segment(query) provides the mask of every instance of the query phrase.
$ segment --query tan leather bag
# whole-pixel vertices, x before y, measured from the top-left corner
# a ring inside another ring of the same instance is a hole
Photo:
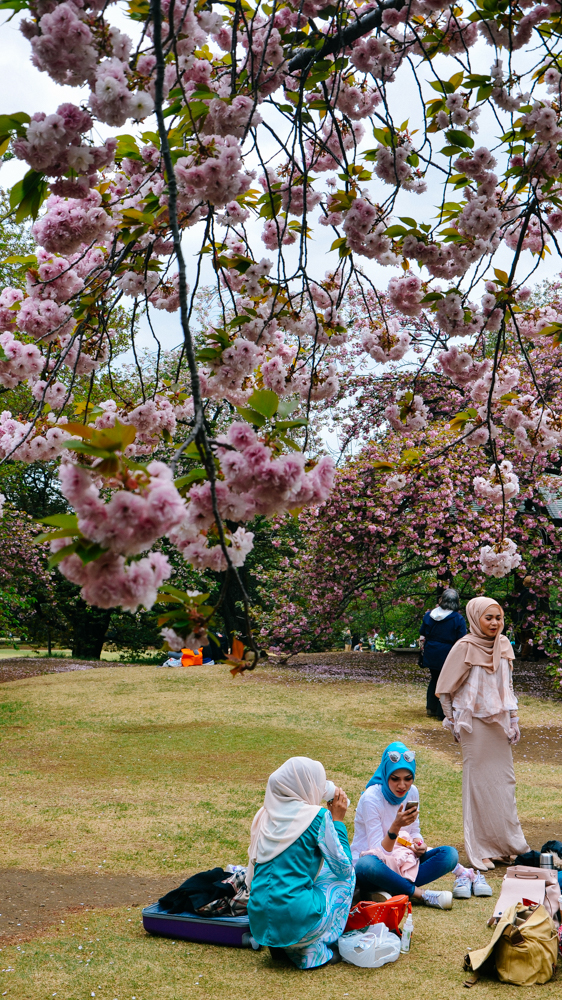
[[[500,982],[524,986],[546,983],[551,979],[556,968],[558,952],[558,938],[554,923],[544,906],[526,907],[520,902],[505,911],[498,923],[487,947],[469,952],[465,959],[464,969],[474,972],[474,978],[464,983],[472,987],[477,981],[481,971],[493,975],[494,968]]]

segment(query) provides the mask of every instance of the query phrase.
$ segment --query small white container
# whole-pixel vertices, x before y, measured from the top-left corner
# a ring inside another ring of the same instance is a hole
[[[350,931],[341,936],[338,941],[339,952],[343,960],[347,963],[366,968],[378,968],[387,963],[396,961],[400,954],[400,940],[397,935],[388,930],[385,924],[377,923],[360,930]]]
[[[401,948],[401,953],[406,953],[410,951],[411,936],[414,929],[412,914],[409,913],[402,929]]]

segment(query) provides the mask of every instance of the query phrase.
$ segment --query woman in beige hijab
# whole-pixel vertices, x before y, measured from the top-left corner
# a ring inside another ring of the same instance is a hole
[[[507,637],[502,634],[504,623],[503,609],[492,599],[480,596],[468,602],[466,609],[470,631],[453,646],[444,664],[436,689],[445,715],[444,724],[461,744],[463,757],[463,813],[465,848],[470,864],[481,870],[494,868],[493,859],[512,860],[519,854],[529,850],[518,819],[515,796],[515,779],[511,746],[519,743],[520,735],[517,713],[517,700],[513,691],[512,672],[513,649]]]

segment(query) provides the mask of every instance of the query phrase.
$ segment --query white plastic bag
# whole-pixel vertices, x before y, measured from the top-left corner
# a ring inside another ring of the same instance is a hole
[[[399,937],[388,929],[384,923],[377,923],[360,930],[356,930],[345,933],[338,939],[338,949],[343,960],[348,963],[367,968],[377,968],[387,963],[396,961],[400,954],[401,941]]]

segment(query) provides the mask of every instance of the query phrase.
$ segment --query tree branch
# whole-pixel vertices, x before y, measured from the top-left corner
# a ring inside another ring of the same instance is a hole
[[[370,11],[336,34],[329,37],[320,50],[308,47],[298,50],[290,62],[288,67],[290,74],[302,69],[307,70],[315,61],[323,59],[328,55],[334,54],[345,48],[374,29],[381,26],[383,14],[389,10],[402,10],[407,4],[409,0],[389,0],[385,3],[381,3],[378,9]]]

